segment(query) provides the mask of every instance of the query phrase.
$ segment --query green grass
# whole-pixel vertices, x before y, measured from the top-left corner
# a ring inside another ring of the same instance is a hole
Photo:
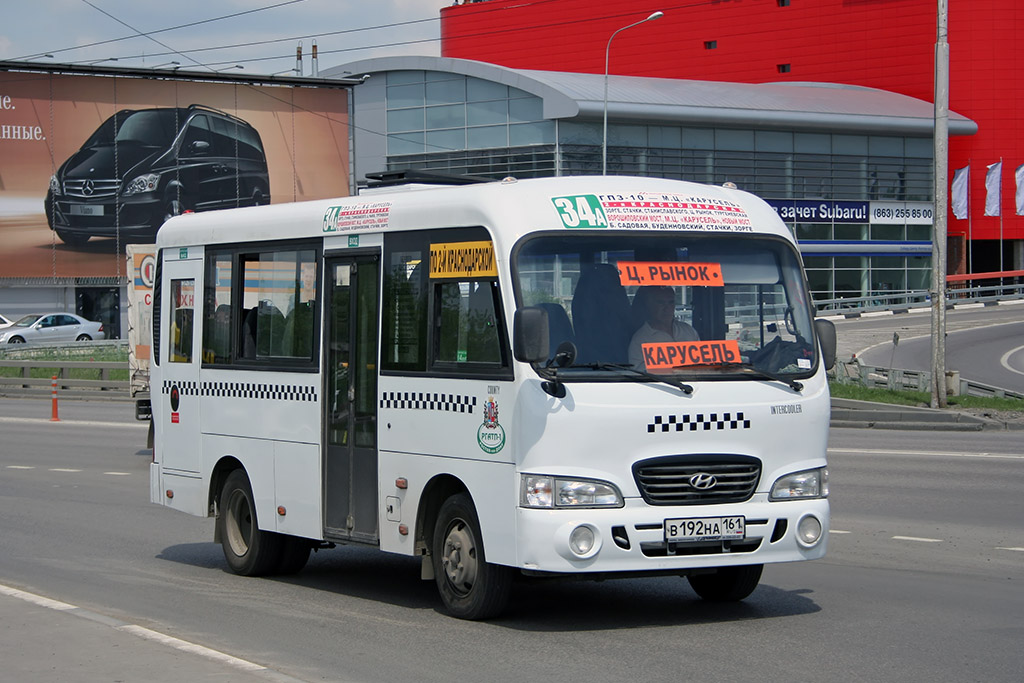
[[[869,388],[854,384],[843,384],[830,382],[830,392],[833,397],[876,402],[889,404],[926,407],[930,405],[930,393],[915,391],[898,391],[876,388]],[[948,396],[947,401],[950,406],[974,409],[1004,411],[1024,411],[1024,401],[1011,398],[997,398],[966,396]]]

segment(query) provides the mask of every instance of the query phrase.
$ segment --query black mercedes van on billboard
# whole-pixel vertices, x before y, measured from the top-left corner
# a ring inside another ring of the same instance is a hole
[[[209,107],[193,104],[186,108],[160,108],[118,111],[101,125],[72,156],[63,163],[52,178],[44,203],[49,226],[67,245],[81,246],[92,236],[151,240],[165,220],[182,212],[270,204],[268,168],[262,142],[257,130],[242,119]]]

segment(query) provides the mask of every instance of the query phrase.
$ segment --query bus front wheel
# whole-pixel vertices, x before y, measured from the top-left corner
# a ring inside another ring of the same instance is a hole
[[[231,472],[225,481],[220,498],[219,514],[217,520],[223,551],[229,567],[234,573],[246,576],[261,576],[274,572],[280,561],[282,552],[281,537],[273,532],[261,531],[258,526],[257,515],[251,485],[244,471],[239,469]]]
[[[461,493],[450,497],[443,503],[437,517],[432,544],[432,559],[437,586],[446,610],[454,617],[471,620],[484,619],[498,615],[507,604],[512,584],[512,570],[508,567],[488,563],[485,558],[479,522],[473,503],[467,494]]]
[[[734,602],[743,600],[751,594],[758,585],[764,565],[750,565],[748,566],[726,567],[717,569],[714,573],[693,575],[688,577],[688,581],[693,589],[702,599],[713,602]]]

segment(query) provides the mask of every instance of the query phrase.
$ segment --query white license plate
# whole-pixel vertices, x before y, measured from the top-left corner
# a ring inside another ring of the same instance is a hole
[[[708,541],[731,540],[742,540],[745,536],[745,518],[741,516],[666,519],[664,523],[665,541],[678,543]]]
[[[104,205],[70,204],[70,211],[71,215],[86,216],[100,216],[104,215]]]

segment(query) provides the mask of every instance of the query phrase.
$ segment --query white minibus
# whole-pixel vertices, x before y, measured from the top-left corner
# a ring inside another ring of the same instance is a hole
[[[297,573],[315,550],[356,543],[422,559],[422,578],[435,580],[445,609],[458,618],[494,617],[506,606],[513,578],[683,576],[698,595],[712,601],[741,601],[757,587],[764,564],[822,558],[829,529],[827,443],[830,408],[826,371],[835,359],[835,331],[829,321],[815,321],[795,237],[767,203],[739,189],[639,177],[563,177],[441,186],[422,182],[374,189],[354,197],[181,215],[159,230],[151,393],[155,436],[150,492],[152,502],[216,520],[215,533],[231,570],[248,576]]]

